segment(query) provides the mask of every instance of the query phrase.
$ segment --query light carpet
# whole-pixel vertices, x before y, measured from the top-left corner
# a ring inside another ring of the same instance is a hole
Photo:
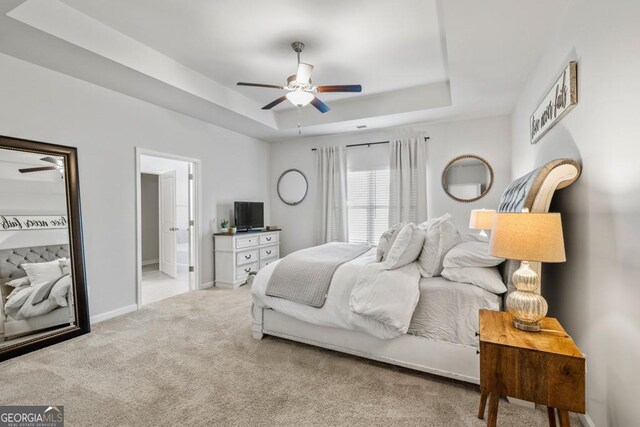
[[[251,338],[249,289],[244,287],[239,290],[210,289],[181,295],[145,306],[142,310],[94,325],[92,333],[0,364],[0,404],[65,405],[66,424],[83,426],[118,425],[144,426],[149,425],[359,425],[484,426],[485,422],[476,418],[479,399],[478,386],[463,383],[271,337],[258,341]],[[523,408],[501,400],[497,424],[505,426],[547,426],[546,411]],[[574,416],[571,423],[581,425]]]

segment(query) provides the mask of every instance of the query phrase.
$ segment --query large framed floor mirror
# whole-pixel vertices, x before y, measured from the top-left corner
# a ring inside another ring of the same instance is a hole
[[[87,333],[90,329],[85,274],[77,158],[77,148],[0,136],[0,361],[4,360]]]

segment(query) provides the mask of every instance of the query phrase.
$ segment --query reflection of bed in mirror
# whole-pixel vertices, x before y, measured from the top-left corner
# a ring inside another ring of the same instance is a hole
[[[86,333],[90,331],[85,279],[77,164],[77,150],[71,147],[0,136],[0,361],[8,359]]]
[[[60,326],[68,326],[75,321],[73,294],[71,286],[71,276],[61,267],[60,278],[53,283],[35,283],[17,288],[6,284],[10,281],[21,278],[26,277],[26,271],[20,266],[26,263],[43,263],[69,259],[69,245],[52,245],[0,250],[0,288],[2,296],[2,303],[0,307],[2,322],[0,333],[3,341],[11,339]],[[47,287],[41,294],[37,295],[38,290],[42,287]],[[41,302],[34,302],[41,298]]]

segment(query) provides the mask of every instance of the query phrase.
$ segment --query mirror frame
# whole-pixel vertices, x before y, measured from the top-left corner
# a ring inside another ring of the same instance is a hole
[[[469,203],[474,202],[482,198],[488,194],[491,189],[493,185],[494,179],[494,173],[493,169],[489,163],[483,158],[479,156],[475,155],[468,154],[459,156],[450,161],[445,167],[442,173],[441,182],[443,189],[448,196],[453,199],[459,202],[465,203]],[[490,176],[488,185],[484,192],[478,196],[470,199],[462,199],[455,196],[450,193],[447,187],[446,182],[446,176],[447,172],[452,165],[457,161],[464,159],[476,159],[480,161],[488,168]]]
[[[306,175],[298,169],[292,168],[284,171],[280,176],[277,183],[277,192],[279,197],[281,201],[287,205],[292,206],[298,205],[304,201],[308,193],[309,184]],[[280,183],[283,177],[287,174],[292,172],[297,172],[302,175],[305,181],[306,186],[304,195],[302,197],[299,201],[292,203],[285,201],[282,196],[280,192]]]
[[[73,276],[73,286],[76,324],[72,326],[67,326],[33,338],[28,338],[21,342],[0,347],[0,361],[2,361],[64,341],[90,332],[90,320],[88,306],[88,298],[86,284],[80,200],[77,159],[77,148],[22,139],[4,136],[0,136],[0,149],[5,149],[47,155],[54,155],[64,158],[65,176],[65,183],[69,224],[69,247]]]

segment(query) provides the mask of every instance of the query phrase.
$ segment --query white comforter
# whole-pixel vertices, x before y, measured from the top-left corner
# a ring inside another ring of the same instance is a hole
[[[58,280],[58,282],[54,284],[48,297],[42,301],[34,305],[32,303],[35,296],[39,288],[46,285],[45,283],[28,286],[20,290],[9,298],[4,308],[5,313],[13,319],[18,320],[29,318],[46,314],[59,307],[65,307],[69,304],[67,298],[71,285],[71,276],[67,275]]]
[[[397,337],[407,332],[414,309],[419,299],[419,283],[420,275],[417,265],[413,263],[399,269],[380,272],[382,263],[375,263],[376,247],[361,256],[340,266],[333,276],[325,304],[320,309],[284,299],[267,296],[265,292],[271,276],[278,262],[272,263],[260,270],[252,285],[252,296],[254,304],[259,307],[267,307],[300,320],[319,325],[366,332],[382,339],[389,339]]]

